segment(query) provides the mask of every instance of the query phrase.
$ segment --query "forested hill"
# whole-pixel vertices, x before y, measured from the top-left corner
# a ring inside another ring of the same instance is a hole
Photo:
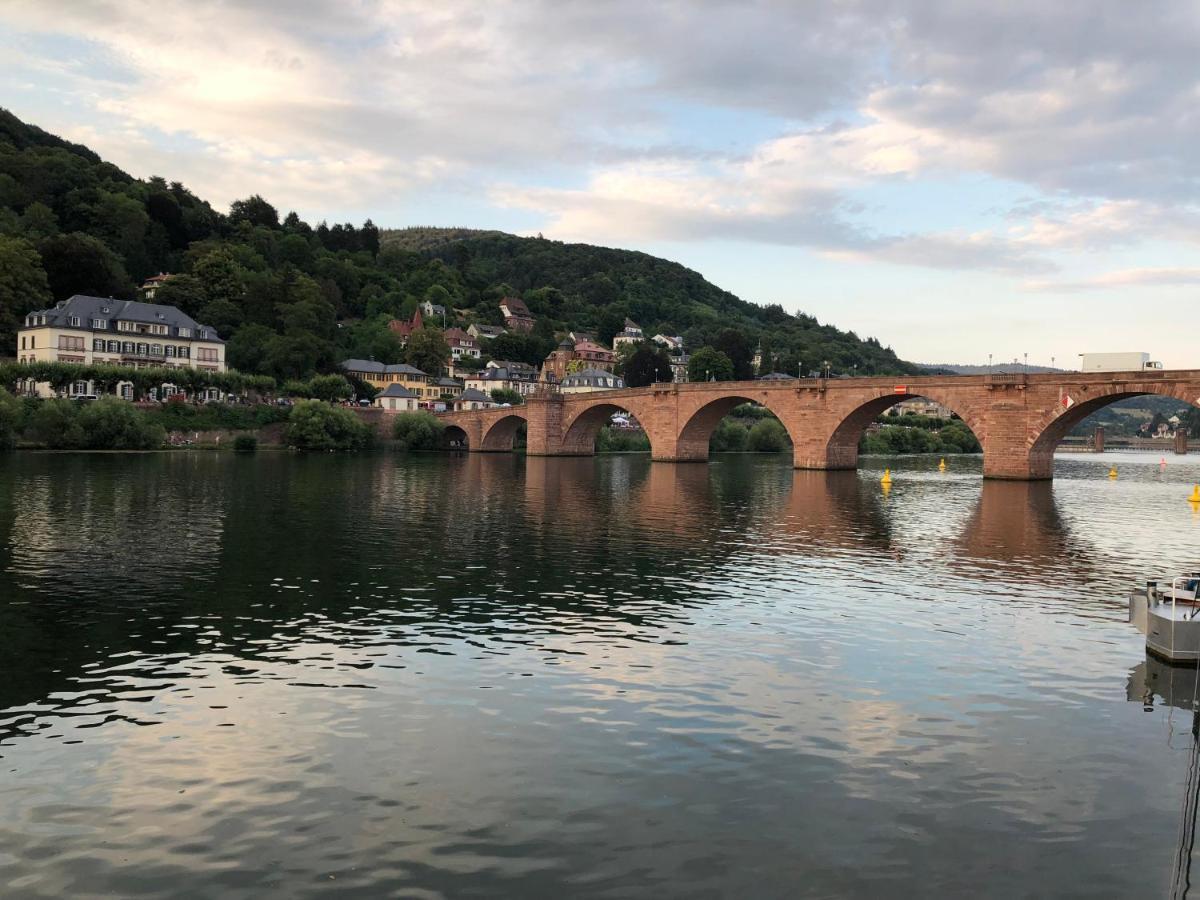
[[[241,370],[287,379],[333,370],[346,355],[397,363],[405,352],[385,325],[393,317],[408,318],[426,298],[449,309],[448,324],[501,323],[497,301],[504,296],[520,295],[539,320],[532,336],[506,336],[503,356],[539,363],[566,330],[588,330],[607,341],[629,315],[649,333],[683,334],[691,351],[707,345],[744,349],[762,345],[775,369],[791,372],[829,361],[835,372],[894,373],[917,371],[874,339],[864,340],[803,315],[791,316],[778,306],[757,306],[720,289],[684,266],[641,253],[461,228],[411,228],[382,233],[373,223],[309,225],[293,212],[283,216],[260,195],[236,201],[225,215],[180,184],[158,177],[135,179],[81,145],[68,143],[0,109],[0,357],[13,354],[15,329],[25,313],[77,293],[133,299],[140,281],[157,272],[175,273],[156,297],[215,327],[229,341],[228,362]]]

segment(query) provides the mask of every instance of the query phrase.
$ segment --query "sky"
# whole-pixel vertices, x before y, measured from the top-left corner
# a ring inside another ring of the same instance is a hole
[[[133,175],[179,180],[219,208],[255,192],[311,221],[478,227],[641,250],[678,261],[751,302],[774,303],[881,341],[912,361],[974,364],[1015,359],[1071,367],[1082,352],[1145,351],[1171,368],[1200,366],[1200,4],[1095,0],[763,2],[663,2],[311,0],[196,3],[192,0],[6,0],[0,6],[0,104],[28,122],[89,146]]]

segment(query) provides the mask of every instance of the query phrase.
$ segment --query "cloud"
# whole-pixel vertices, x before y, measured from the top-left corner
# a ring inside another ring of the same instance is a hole
[[[1185,4],[1126,5],[1110,3],[963,0],[954,4],[869,0],[799,6],[783,1],[648,4],[624,0],[606,4],[423,2],[412,0],[301,0],[282,13],[276,3],[97,0],[88,4],[16,0],[0,8],[9,50],[3,73],[62,85],[88,112],[63,129],[141,176],[156,171],[184,181],[218,203],[259,191],[284,208],[394,209],[421,190],[490,199],[498,206],[540,212],[549,231],[586,240],[746,240],[887,263],[1029,275],[1053,272],[1062,254],[1090,255],[1155,239],[1194,244],[1200,218],[1198,189],[1200,18]],[[891,185],[942,185],[965,178],[1012,184],[1031,198],[1000,215],[965,189],[959,225],[932,225],[921,207],[911,209],[912,228],[882,227],[871,189]]]
[[[1075,281],[1031,281],[1022,286],[1025,290],[1037,292],[1066,293],[1150,286],[1174,287],[1179,286],[1200,285],[1200,267],[1146,267],[1115,270],[1087,279]]]

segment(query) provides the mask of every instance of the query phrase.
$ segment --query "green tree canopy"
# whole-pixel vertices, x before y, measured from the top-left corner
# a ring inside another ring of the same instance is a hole
[[[450,356],[450,350],[440,329],[427,326],[414,332],[409,338],[405,353],[406,362],[433,377],[441,376],[443,367]]]
[[[46,274],[41,264],[41,257],[33,246],[25,239],[0,235],[0,356],[10,355],[16,346],[16,331],[22,325],[26,314],[35,309],[45,308],[51,305],[52,299]]]
[[[734,380],[734,367],[728,356],[724,353],[711,347],[707,346],[701,348],[691,355],[688,364],[688,373],[689,381],[700,382],[712,380],[719,381],[727,381]]]
[[[669,358],[663,350],[655,345],[644,341],[637,344],[635,349],[621,367],[620,373],[627,387],[640,387],[658,383],[671,382],[673,377]]]

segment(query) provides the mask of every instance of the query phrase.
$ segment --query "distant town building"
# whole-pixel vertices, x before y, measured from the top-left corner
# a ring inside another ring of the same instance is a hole
[[[410,365],[404,364],[384,364],[372,360],[348,359],[341,362],[341,368],[348,374],[377,388],[384,389],[393,384],[401,385],[416,394],[419,400],[430,401],[440,398],[441,390],[426,373]]]
[[[508,332],[503,327],[476,323],[472,323],[467,329],[467,333],[472,337],[478,340],[487,339],[493,339]]]
[[[388,328],[397,335],[402,346],[406,346],[412,333],[423,328],[422,310],[418,307],[409,323],[396,319],[389,321]]]
[[[489,395],[491,391],[496,389],[513,391],[524,397],[532,395],[537,390],[537,380],[524,372],[515,371],[502,367],[486,368],[479,372],[465,376],[465,389],[474,389]]]
[[[424,315],[434,320],[439,326],[443,326],[446,320],[447,311],[445,306],[433,303],[428,300],[426,300],[420,304],[420,308]]]
[[[534,317],[524,302],[520,298],[506,297],[500,301],[499,306],[505,320],[506,327],[516,332],[525,333],[532,331],[535,323]]]
[[[516,377],[531,381],[536,381],[538,372],[535,367],[523,362],[500,360],[491,360],[486,364],[486,368],[494,369],[501,368],[506,369]]]
[[[644,335],[641,327],[627,317],[624,321],[624,325],[622,331],[617,333],[613,339],[613,352],[618,351],[621,346],[627,344],[635,344],[644,340]]]
[[[107,364],[145,368],[192,368],[210,372],[226,372],[225,344],[213,328],[198,323],[176,307],[131,301],[75,295],[51,308],[30,312],[18,330],[16,343],[17,359],[21,363],[50,362],[89,365]],[[71,394],[96,394],[93,383],[81,383],[71,387]],[[48,384],[38,384],[33,390],[45,397],[53,394]]]
[[[624,387],[623,380],[609,371],[598,369],[584,369],[572,373],[563,378],[561,384],[561,392],[566,393],[583,393],[619,389]]]
[[[907,414],[912,414],[940,418],[951,418],[955,414],[947,407],[934,401],[924,398],[911,398],[899,402],[884,412],[884,416],[899,416]]]
[[[373,405],[385,409],[393,411],[417,411],[420,398],[415,391],[409,389],[399,384],[390,384],[374,398]]]
[[[684,339],[680,336],[670,336],[662,334],[657,334],[651,339],[656,343],[666,348],[669,353],[682,353],[684,346]]]
[[[479,390],[472,388],[466,388],[454,402],[454,409],[459,411],[470,410],[489,409],[498,405],[490,396]]]
[[[142,284],[139,289],[143,297],[147,300],[152,300],[160,287],[173,276],[169,273],[161,273],[148,277]]]
[[[674,383],[685,383],[689,381],[688,372],[688,365],[690,361],[690,356],[686,355],[670,356],[670,365],[672,372],[672,379]]]
[[[467,332],[457,327],[451,327],[443,333],[451,353],[451,362],[465,357],[479,359],[482,354],[477,340]]]
[[[615,354],[603,346],[588,340],[581,340],[572,342],[568,336],[562,340],[555,351],[550,354],[543,364],[543,369],[561,382],[569,373],[585,369],[598,369],[611,372],[615,363]]]
[[[771,381],[777,381],[796,380],[796,376],[778,372],[773,372],[758,376],[757,375],[757,380]]]
[[[432,378],[430,384],[439,390],[441,397],[452,399],[460,395],[464,388],[464,382],[451,377],[444,377]]]

